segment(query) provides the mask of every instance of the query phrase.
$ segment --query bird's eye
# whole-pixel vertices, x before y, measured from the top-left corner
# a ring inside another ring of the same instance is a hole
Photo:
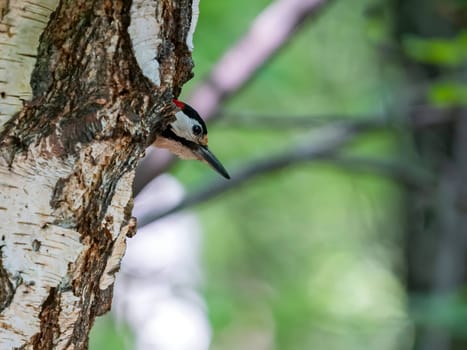
[[[194,125],[192,128],[193,133],[197,136],[201,135],[202,131],[202,128],[198,125]]]

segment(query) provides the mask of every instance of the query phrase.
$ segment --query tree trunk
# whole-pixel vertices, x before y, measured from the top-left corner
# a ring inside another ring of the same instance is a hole
[[[125,238],[135,232],[136,222],[131,216],[134,169],[146,146],[152,143],[160,127],[173,116],[172,97],[179,94],[181,86],[192,76],[191,40],[196,20],[197,0],[136,0],[132,2],[121,0],[0,0],[0,303],[0,349],[87,349],[89,331],[95,318],[110,309],[114,276],[125,250]]]

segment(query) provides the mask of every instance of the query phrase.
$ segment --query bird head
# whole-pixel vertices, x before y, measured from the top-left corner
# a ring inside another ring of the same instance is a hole
[[[208,140],[206,124],[196,111],[189,105],[175,99],[172,102],[179,108],[175,115],[176,119],[165,128],[156,138],[155,145],[158,147],[167,149],[182,159],[196,159],[205,162],[225,178],[231,179],[228,173],[221,163],[208,148]]]

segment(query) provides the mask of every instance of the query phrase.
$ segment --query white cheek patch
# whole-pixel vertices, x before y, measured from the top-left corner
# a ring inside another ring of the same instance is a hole
[[[192,130],[194,125],[202,126],[197,121],[186,116],[186,114],[179,110],[176,114],[176,121],[171,124],[172,129],[175,134],[180,137],[193,142],[197,143],[199,142],[198,137],[193,134]]]

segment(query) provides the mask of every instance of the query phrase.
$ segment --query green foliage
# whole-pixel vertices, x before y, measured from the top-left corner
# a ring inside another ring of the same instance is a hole
[[[441,107],[458,106],[467,106],[467,86],[463,84],[452,81],[445,81],[433,84],[430,88],[429,93],[429,98],[432,103],[436,105]]]
[[[447,77],[441,81],[435,82],[428,87],[428,98],[431,103],[439,107],[464,106],[467,104],[467,87],[463,81],[461,81],[459,74],[456,74],[456,70],[462,67],[467,61],[467,32],[463,31],[453,38],[419,38],[412,36],[405,38],[404,43],[405,50],[409,57],[417,61],[424,63],[442,67],[448,67],[453,70],[452,77]]]
[[[467,59],[467,32],[463,32],[454,38],[433,38],[429,39],[419,38],[412,36],[406,37],[404,41],[404,47],[408,55],[415,60],[436,65],[451,66],[457,66],[465,63]]]

